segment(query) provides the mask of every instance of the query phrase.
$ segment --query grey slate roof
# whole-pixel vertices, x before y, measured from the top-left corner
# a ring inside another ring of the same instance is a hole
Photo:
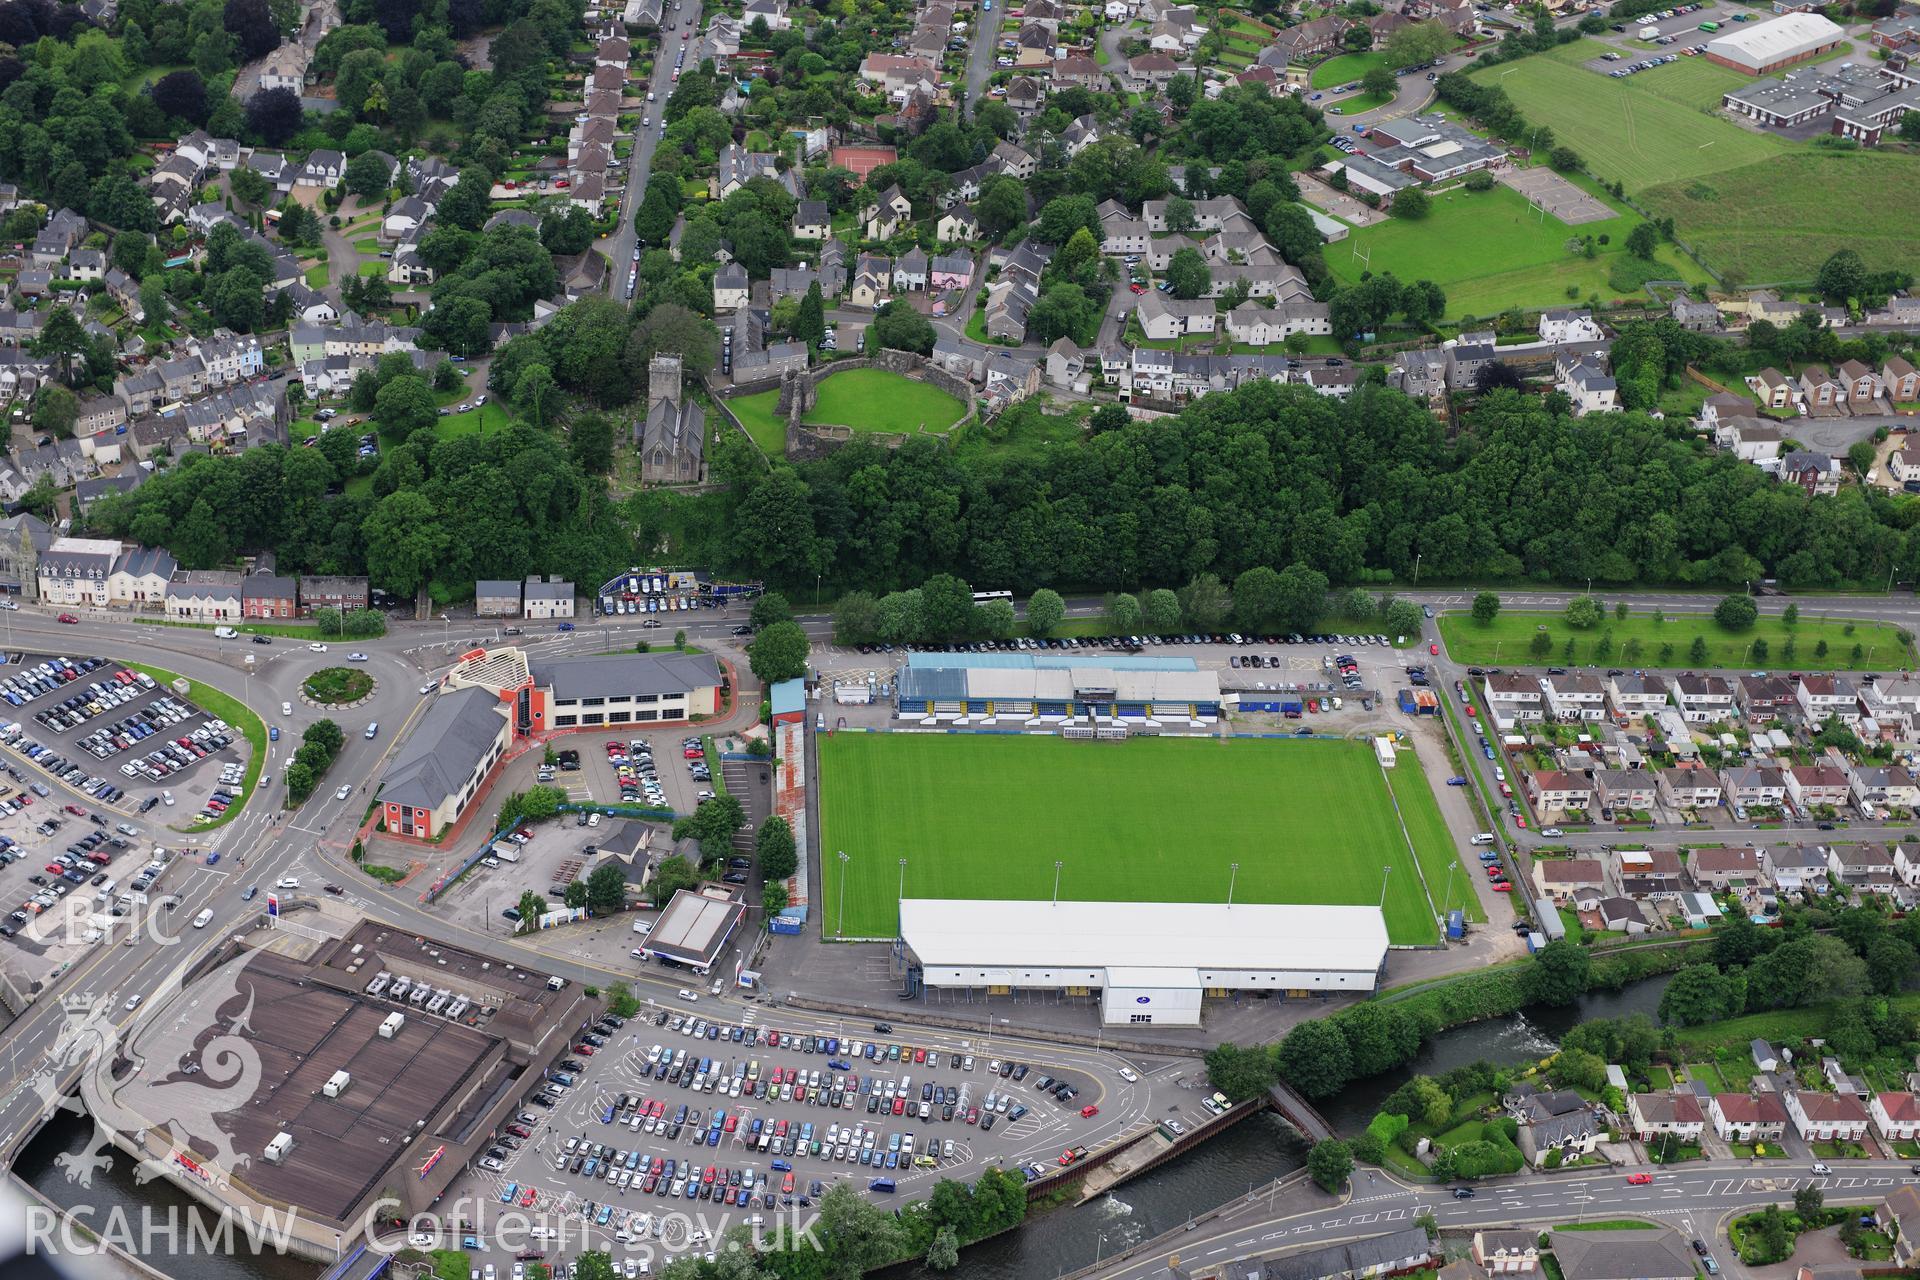
[[[1696,1276],[1693,1256],[1677,1232],[1669,1230],[1626,1229],[1593,1231],[1552,1231],[1551,1246],[1566,1280],[1680,1280]]]
[[[382,801],[430,809],[461,791],[494,744],[504,720],[497,695],[482,688],[468,688],[436,696],[416,728],[399,747],[387,771],[381,793]]]
[[[552,688],[555,699],[570,700],[588,697],[615,697],[637,695],[679,695],[697,688],[719,685],[721,675],[713,658],[705,655],[667,654],[624,654],[536,659],[529,664],[535,684]]]

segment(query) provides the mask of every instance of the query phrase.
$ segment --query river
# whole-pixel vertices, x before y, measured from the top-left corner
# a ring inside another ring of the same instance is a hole
[[[1050,1212],[1027,1227],[967,1249],[961,1265],[971,1280],[1047,1280],[1173,1228],[1188,1218],[1302,1166],[1306,1146],[1276,1115],[1264,1114],[1240,1124],[1198,1150],[1084,1206]],[[1541,1008],[1444,1032],[1432,1039],[1408,1068],[1362,1081],[1322,1105],[1323,1114],[1344,1134],[1363,1130],[1383,1100],[1411,1074],[1436,1074],[1481,1059],[1506,1065],[1535,1059],[1553,1051],[1557,1037],[1581,1022],[1636,1013],[1654,1014],[1666,981],[1652,978],[1618,993],[1595,993],[1566,1008]],[[16,1167],[22,1177],[58,1205],[93,1204],[105,1212],[116,1206],[133,1215],[146,1203],[160,1213],[189,1201],[165,1183],[136,1188],[128,1162],[121,1158],[88,1189],[69,1183],[54,1157],[81,1150],[94,1131],[85,1119],[62,1113],[25,1149]],[[267,1253],[258,1257],[184,1256],[159,1264],[178,1280],[314,1280],[318,1267]],[[918,1268],[898,1267],[887,1273],[887,1280],[921,1276]]]

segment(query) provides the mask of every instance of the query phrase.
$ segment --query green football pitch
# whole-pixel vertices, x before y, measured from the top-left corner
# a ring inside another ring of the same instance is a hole
[[[1032,736],[841,733],[819,741],[823,896],[818,905],[825,937],[882,938],[896,934],[902,867],[906,894],[917,898],[1036,899],[1052,895],[1056,859],[1062,899],[1105,901],[1226,901],[1231,877],[1235,902],[1367,904],[1379,902],[1386,866],[1385,922],[1393,943],[1428,943],[1437,937],[1436,915],[1370,744],[1349,741],[1139,738],[1117,744]],[[1445,845],[1421,850],[1428,877],[1449,865],[1455,852]],[[1397,770],[1425,789],[1411,754]],[[1419,822],[1416,838],[1435,844],[1431,823]]]

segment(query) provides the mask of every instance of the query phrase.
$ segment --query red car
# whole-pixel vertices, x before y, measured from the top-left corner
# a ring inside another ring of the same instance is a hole
[[[594,1047],[583,1043],[573,1045],[573,1052],[582,1056],[592,1056],[595,1052]]]
[[[1146,291],[1144,286],[1138,283],[1134,283],[1129,286],[1132,293],[1137,295],[1142,294]]]
[[[520,1207],[531,1207],[535,1202],[538,1193],[533,1189],[529,1189],[525,1191],[520,1200]]]
[[[1430,655],[1437,656],[1438,652],[1438,648],[1437,643],[1430,643],[1428,647]]]
[[[1517,816],[1515,820],[1518,826],[1522,829],[1527,829],[1527,819],[1523,816]]]
[[[1091,1118],[1098,1114],[1099,1108],[1095,1105],[1090,1104],[1082,1108],[1080,1113],[1083,1118]]]
[[[1473,704],[1469,703],[1465,708],[1466,714],[1470,717],[1477,717],[1477,709]]]
[[[66,613],[62,613],[57,616],[57,622],[65,624],[77,624],[79,620],[76,616]]]
[[[1628,1175],[1626,1180],[1629,1185],[1650,1185],[1654,1179],[1650,1173],[1641,1172]]]
[[[1506,881],[1494,882],[1490,887],[1496,892],[1503,892],[1508,893],[1512,892],[1512,884]]]
[[[65,811],[74,816],[84,818],[86,815],[86,810],[75,804],[68,804],[64,806]]]

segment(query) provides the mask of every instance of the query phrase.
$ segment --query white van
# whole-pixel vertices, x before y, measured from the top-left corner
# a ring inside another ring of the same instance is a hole
[[[229,626],[217,626],[214,630],[215,636],[222,639],[237,638],[239,634],[236,629]]]
[[[116,879],[108,878],[97,890],[97,898],[103,903],[109,901],[117,888],[117,883]]]
[[[212,919],[214,914],[212,908],[205,908],[197,914],[192,923],[193,927],[197,929],[204,929]]]
[[[1492,833],[1488,832],[1482,832],[1472,837],[1470,843],[1475,846],[1486,845],[1492,844],[1494,840]]]
[[[369,740],[374,739],[377,735],[379,728],[379,723],[377,721],[369,723],[364,733],[364,737]]]

